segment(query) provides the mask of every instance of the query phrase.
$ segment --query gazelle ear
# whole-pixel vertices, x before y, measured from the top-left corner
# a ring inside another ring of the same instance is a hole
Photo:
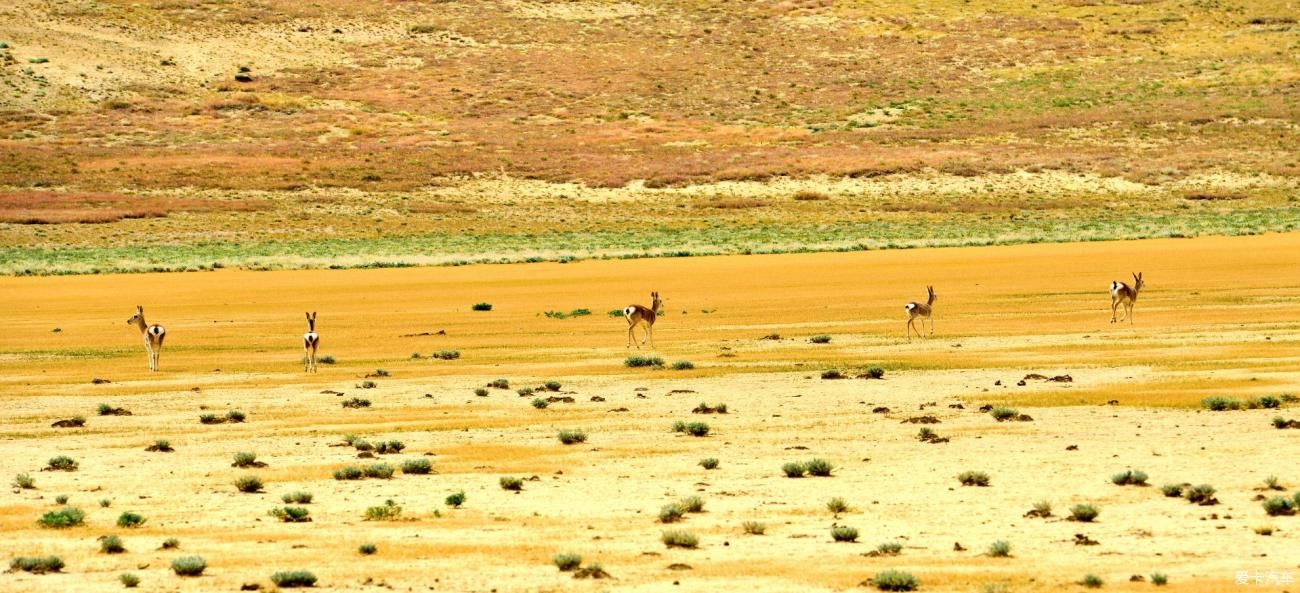
[[[137,311],[142,313],[143,309],[142,305],[137,305]]]

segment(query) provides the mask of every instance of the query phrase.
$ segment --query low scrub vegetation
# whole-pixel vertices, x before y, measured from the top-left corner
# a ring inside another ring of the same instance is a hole
[[[583,443],[587,440],[587,436],[585,432],[578,430],[564,430],[559,432],[557,436],[561,443],[567,445]]]
[[[244,493],[253,493],[260,492],[263,488],[263,482],[256,476],[249,475],[238,478],[234,483],[237,490]]]
[[[882,591],[913,591],[920,587],[920,581],[916,577],[909,573],[895,570],[887,570],[878,573],[871,578],[870,584]]]
[[[194,577],[200,576],[207,569],[207,564],[204,558],[200,556],[185,556],[174,559],[171,564],[171,568],[174,573],[179,576]]]
[[[45,512],[38,520],[38,523],[41,527],[59,529],[80,526],[84,524],[85,512],[78,508],[72,507],[64,507],[54,511]]]
[[[125,511],[119,515],[116,523],[119,527],[126,528],[134,528],[142,526],[146,521],[145,517],[135,512]]]
[[[61,571],[66,566],[60,557],[51,555],[43,557],[17,557],[12,560],[9,565],[11,571],[20,571],[35,574],[40,574],[53,573]]]
[[[1143,486],[1147,485],[1147,481],[1148,477],[1146,473],[1138,470],[1133,470],[1129,469],[1111,476],[1111,481],[1117,485],[1128,485]]]
[[[316,584],[317,578],[312,572],[304,570],[294,570],[272,573],[271,580],[277,587],[286,588],[312,587]]]
[[[397,505],[394,500],[388,499],[383,505],[369,507],[365,513],[365,521],[395,521],[400,519],[403,510],[401,506]]]
[[[580,555],[572,553],[561,553],[555,555],[552,560],[555,566],[561,571],[572,571],[578,568],[581,564],[582,558]]]
[[[857,529],[849,526],[836,526],[832,528],[831,533],[833,540],[837,542],[854,542],[859,538],[859,533]]]
[[[687,531],[674,529],[663,531],[661,535],[661,541],[667,548],[680,548],[693,549],[698,547],[699,541],[697,536]]]
[[[1086,522],[1093,522],[1099,514],[1099,509],[1093,505],[1089,504],[1078,504],[1071,507],[1071,513],[1069,519],[1073,521]]]
[[[971,486],[986,487],[990,485],[990,478],[986,473],[978,471],[965,471],[958,475],[959,482],[964,486]]]
[[[431,473],[433,469],[432,464],[428,459],[422,458],[404,460],[401,465],[402,472],[406,474],[423,475]]]
[[[665,364],[663,359],[659,357],[651,356],[634,355],[626,358],[624,362],[624,366],[631,368],[645,367],[656,368],[662,368]]]
[[[285,506],[275,508],[268,511],[268,515],[287,523],[311,522],[310,512],[308,508],[302,507]]]

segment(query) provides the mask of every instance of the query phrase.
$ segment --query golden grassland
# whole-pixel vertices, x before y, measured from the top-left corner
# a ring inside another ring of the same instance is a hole
[[[3,557],[59,554],[69,566],[57,575],[1,574],[6,591],[113,591],[121,572],[138,573],[145,591],[233,589],[290,568],[312,570],[325,591],[429,587],[458,591],[609,590],[849,590],[879,571],[897,568],[917,575],[924,591],[1073,590],[1087,572],[1104,578],[1107,590],[1142,591],[1153,586],[1128,577],[1166,572],[1175,591],[1223,591],[1239,570],[1296,571],[1297,517],[1267,517],[1256,498],[1269,474],[1296,491],[1297,432],[1270,427],[1273,415],[1295,418],[1296,407],[1214,413],[1198,410],[1205,395],[1245,398],[1296,392],[1300,367],[1300,234],[845,253],[714,257],[406,269],[111,275],[0,279],[5,331],[0,337],[0,453],[7,474],[31,473],[38,488],[7,492],[0,507]],[[695,363],[694,371],[624,368],[624,322],[605,313],[644,298],[651,289],[667,298],[652,355]],[[339,445],[345,434],[407,443],[406,451],[374,461],[430,458],[437,473],[351,482],[332,480],[333,469],[372,462]],[[1140,269],[1148,280],[1132,325],[1109,325],[1107,284]],[[137,331],[124,323],[136,304],[169,330],[160,373],[148,374]],[[934,338],[904,340],[902,303],[923,295],[927,283],[939,292]],[[305,310],[318,311],[323,353],[338,359],[313,376],[301,373],[299,342]],[[86,527],[42,530],[34,521],[61,493],[88,514]],[[550,556],[566,550],[602,565],[616,581],[580,581],[550,566]],[[282,524],[265,514],[294,489],[313,492],[312,523]],[[1158,485],[1211,483],[1221,504],[1206,508],[1161,495]],[[670,527],[655,522],[659,507],[691,494],[706,499],[705,511]],[[837,466],[831,478],[785,479],[782,463],[823,457]],[[190,553],[208,559],[207,576],[184,580],[167,570],[172,558]],[[679,526],[700,536],[699,550],[665,549],[660,530]],[[390,499],[403,507],[404,522],[364,522],[364,510]],[[999,423],[977,409],[982,404],[1012,404],[1034,421]],[[851,376],[874,364],[886,369],[884,380],[821,380],[821,371],[837,367]],[[1116,487],[1108,478],[1130,467],[1150,473],[1152,487]],[[908,417],[938,417],[930,427],[951,442],[923,444]],[[1069,506],[1086,501],[1102,509],[1096,523],[1066,522]],[[710,435],[698,439],[670,431],[675,420],[708,422]],[[251,472],[267,482],[263,494],[238,494],[231,482]],[[81,462],[77,472],[41,472],[46,459],[63,453]],[[201,425],[199,414],[245,411],[244,424]],[[989,473],[990,488],[961,487],[954,476],[969,469]],[[128,553],[100,554],[95,537],[120,534]],[[236,451],[255,451],[267,469],[230,468]],[[126,509],[148,517],[144,527],[123,530],[112,523]],[[832,542],[832,524],[859,528],[860,544]],[[1073,383],[1016,382],[1027,373],[1071,374]],[[585,429],[588,442],[564,447],[555,437],[563,429]],[[899,557],[862,556],[887,540],[903,544]],[[548,379],[561,382],[560,393],[515,394]],[[1052,519],[1022,517],[1040,499],[1053,503]],[[539,411],[529,404],[538,394],[574,397]],[[831,496],[845,497],[852,509],[835,518],[824,506]],[[699,402],[729,405],[727,415],[692,415]],[[1011,559],[982,554],[997,539],[1012,543]],[[501,476],[528,477],[520,494],[498,488]],[[85,415],[84,429],[49,428],[51,421]],[[448,509],[442,498],[461,489],[469,498],[462,509]],[[96,416],[100,402],[127,408],[132,416]],[[145,453],[155,438],[171,439],[174,453]],[[511,390],[472,391],[496,378],[509,378]],[[373,401],[368,409],[344,409],[339,402],[355,396]],[[594,314],[555,320],[543,312],[580,309]],[[766,522],[766,536],[745,535],[741,523]],[[430,351],[458,349],[459,360],[429,360]],[[179,551],[156,550],[167,536],[182,540]],[[1074,546],[1076,532],[1100,542],[1098,546]],[[356,553],[366,541],[379,545],[375,557]],[[721,460],[715,471],[696,465],[705,456]]]

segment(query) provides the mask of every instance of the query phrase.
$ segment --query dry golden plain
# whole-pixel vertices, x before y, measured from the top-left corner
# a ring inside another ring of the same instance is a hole
[[[1255,499],[1270,474],[1293,492],[1300,486],[1300,431],[1272,429],[1272,416],[1297,417],[1295,408],[1212,413],[1197,409],[1204,396],[1250,397],[1295,392],[1300,378],[1300,234],[818,254],[680,258],[376,270],[294,271],[1,278],[0,454],[6,479],[24,471],[36,478],[36,490],[7,490],[0,508],[4,557],[58,554],[68,565],[60,575],[0,574],[4,591],[103,591],[119,589],[118,574],[136,572],[143,591],[230,591],[288,569],[312,570],[322,590],[547,591],[844,591],[888,568],[916,574],[924,591],[1073,591],[1088,572],[1105,579],[1105,590],[1140,591],[1154,586],[1128,577],[1166,572],[1174,591],[1233,591],[1236,571],[1300,571],[1300,516],[1268,517]],[[605,312],[646,298],[651,289],[667,298],[654,355],[696,364],[689,371],[625,369],[624,322]],[[408,448],[387,463],[428,456],[437,473],[352,482],[331,479],[333,469],[369,462],[338,442],[349,432],[373,441],[401,439]],[[1148,280],[1132,325],[1109,325],[1107,284],[1140,269]],[[169,330],[159,373],[148,374],[139,335],[124,323],[136,304]],[[939,292],[934,338],[903,340],[902,303],[922,296],[928,283]],[[318,311],[323,353],[339,359],[309,377],[298,363],[304,311]],[[52,531],[35,523],[61,493],[87,512],[86,526]],[[310,523],[283,524],[265,514],[295,489],[314,493]],[[1160,494],[1160,484],[1185,482],[1215,485],[1220,505],[1206,508]],[[536,410],[514,389],[556,379],[576,401]],[[578,581],[549,563],[561,551],[601,564],[613,580]],[[692,494],[705,499],[705,511],[670,527],[655,522],[660,507]],[[832,478],[787,479],[781,464],[817,457],[837,465]],[[167,569],[173,557],[203,555],[210,566],[202,578],[181,578]],[[903,420],[926,413],[942,420],[930,427],[951,442],[924,444]],[[1012,404],[1035,420],[1001,424],[976,409],[984,403]],[[665,549],[659,532],[679,526],[700,536],[697,550]],[[364,511],[391,499],[404,508],[405,522],[366,522]],[[820,372],[836,367],[853,376],[870,364],[886,368],[884,380],[821,380]],[[1108,477],[1129,467],[1150,473],[1150,487],[1113,486]],[[203,410],[247,412],[244,424],[200,425]],[[707,421],[713,432],[701,439],[671,432],[674,420]],[[270,466],[256,471],[229,467],[236,451],[253,451]],[[1102,509],[1095,524],[1063,520],[1076,502]],[[267,482],[263,493],[239,494],[232,481],[252,472]],[[965,469],[988,472],[990,488],[962,487],[955,477]],[[39,471],[56,454],[79,461],[76,473]],[[1027,373],[1072,374],[1073,383],[1016,382]],[[102,555],[96,537],[121,535],[126,554]],[[128,509],[149,519],[140,529],[118,529],[114,519]],[[565,447],[555,437],[559,429],[585,429],[588,442]],[[859,528],[859,543],[832,542],[832,524]],[[702,417],[690,413],[699,402],[728,404],[730,414]],[[501,476],[538,477],[517,494],[498,487]],[[903,544],[898,557],[863,556],[887,540]],[[472,391],[497,377],[513,387],[478,398]],[[592,316],[552,320],[544,311],[590,308]],[[1040,499],[1053,503],[1053,518],[1022,516]],[[996,539],[1011,542],[1010,559],[983,554]],[[96,416],[100,402],[128,408],[132,416]],[[50,428],[51,421],[85,415],[85,428]],[[460,489],[469,497],[462,509],[448,509],[442,499]],[[156,437],[171,440],[175,453],[144,452]],[[370,390],[357,386],[380,367],[391,373]],[[834,518],[825,505],[835,495],[852,509]],[[745,535],[743,521],[766,522],[766,536]],[[373,400],[370,409],[343,409],[342,398]],[[459,360],[429,360],[430,351],[458,349]],[[157,550],[168,536],[181,540],[180,550]],[[711,472],[696,465],[708,456],[721,460]],[[380,548],[374,557],[356,552],[367,541]],[[1078,532],[1100,544],[1074,546]]]

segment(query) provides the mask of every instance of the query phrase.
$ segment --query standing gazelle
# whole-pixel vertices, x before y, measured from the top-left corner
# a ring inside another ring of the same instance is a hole
[[[167,331],[160,324],[148,325],[144,318],[142,306],[138,305],[136,313],[127,320],[127,324],[135,324],[138,328],[144,341],[149,361],[149,371],[157,371],[160,351]]]
[[[631,347],[634,341],[633,329],[639,324],[644,324],[646,334],[638,348],[649,340],[650,349],[654,349],[653,336],[653,329],[657,316],[657,312],[663,304],[658,292],[651,292],[652,304],[649,308],[639,305],[630,305],[623,310],[624,315],[629,324],[628,331],[628,340],[627,347]]]
[[[316,319],[316,312],[305,313],[309,329],[303,336],[305,372],[317,372],[317,362],[316,358],[319,341],[319,334],[315,331],[314,326]]]
[[[1133,274],[1134,283],[1132,287],[1123,282],[1113,281],[1110,286],[1110,293],[1112,300],[1112,317],[1109,323],[1116,323],[1117,308],[1122,304],[1124,308],[1124,317],[1118,321],[1122,322],[1125,318],[1133,324],[1132,313],[1139,292],[1145,285],[1141,272]]]
[[[918,331],[918,336],[922,336],[922,331],[925,325],[925,320],[930,320],[930,334],[934,334],[934,322],[932,316],[933,310],[933,306],[937,299],[937,296],[932,286],[927,286],[928,298],[925,303],[909,302],[903,307],[908,314],[907,329],[907,337],[910,341],[910,333],[914,327],[914,321],[918,318],[922,319],[921,327]]]

